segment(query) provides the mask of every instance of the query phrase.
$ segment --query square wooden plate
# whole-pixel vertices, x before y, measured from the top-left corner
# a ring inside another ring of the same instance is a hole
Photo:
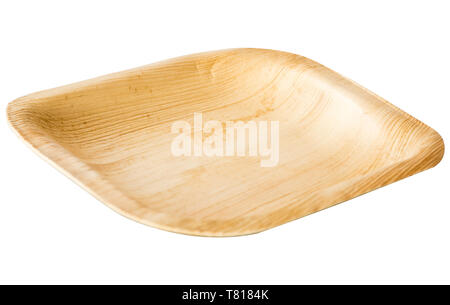
[[[18,135],[38,154],[114,210],[141,223],[171,231],[195,235],[218,236],[242,235],[262,231],[331,206],[434,166],[441,160],[444,150],[443,140],[434,130],[374,94],[335,72],[305,57],[279,51],[256,49],[232,49],[190,55],[25,96],[10,103],[7,110],[9,122]],[[174,122],[181,120],[193,125],[194,113],[201,113],[203,120],[255,122],[279,121],[279,160],[273,167],[260,167],[262,156],[175,156],[171,150],[174,137],[171,128]]]

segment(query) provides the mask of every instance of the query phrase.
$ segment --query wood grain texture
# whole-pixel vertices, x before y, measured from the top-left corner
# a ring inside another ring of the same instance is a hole
[[[343,76],[305,57],[279,51],[256,49],[231,49],[185,56],[25,96],[10,103],[7,110],[9,122],[18,135],[37,153],[104,203],[118,212],[141,223],[171,231],[202,236],[229,236],[249,234],[265,230],[331,206],[434,166],[441,160],[445,149],[442,138],[431,128]],[[274,167],[259,167],[259,157],[176,157],[171,154],[170,146],[174,136],[170,131],[172,123],[177,120],[192,122],[194,112],[203,113],[204,120],[236,121],[276,120],[280,122],[279,163]]]

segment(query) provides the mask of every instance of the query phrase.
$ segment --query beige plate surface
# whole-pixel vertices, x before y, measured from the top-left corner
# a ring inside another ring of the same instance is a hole
[[[285,52],[257,49],[230,49],[186,56],[61,87],[36,93],[17,99],[8,105],[8,119],[14,130],[41,156],[114,210],[141,223],[171,231],[195,235],[222,236],[242,235],[262,231],[339,203],[434,166],[441,160],[445,149],[442,139],[434,130],[372,93],[333,71],[307,58]],[[279,163],[273,167],[260,167],[261,157],[214,157],[174,156],[171,152],[171,143],[175,136],[171,131],[172,122],[184,119],[192,124],[194,112],[203,113],[203,120],[236,121],[279,121]]]

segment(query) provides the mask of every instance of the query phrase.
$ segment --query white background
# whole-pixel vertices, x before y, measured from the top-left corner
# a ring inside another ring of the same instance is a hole
[[[152,283],[205,284],[382,283],[450,283],[450,218],[449,181],[450,167],[448,155],[434,168],[329,209],[256,235],[233,238],[203,238],[170,233],[135,223],[112,211],[42,160],[24,145],[8,127],[5,112],[0,117],[0,283]],[[283,50],[307,56],[358,82],[437,130],[447,142],[450,138],[449,106],[450,34],[449,5],[447,1],[315,1],[309,3],[280,1],[126,1],[0,1],[0,103],[4,112],[8,102],[22,95],[190,53],[234,47],[253,47]]]

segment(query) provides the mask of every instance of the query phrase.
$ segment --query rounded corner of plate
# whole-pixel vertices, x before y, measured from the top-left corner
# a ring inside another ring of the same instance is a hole
[[[445,145],[443,137],[435,130],[433,128],[429,127],[429,135],[423,146],[426,153],[430,161],[430,166],[429,164],[428,168],[432,168],[440,163],[444,156],[445,150]]]

